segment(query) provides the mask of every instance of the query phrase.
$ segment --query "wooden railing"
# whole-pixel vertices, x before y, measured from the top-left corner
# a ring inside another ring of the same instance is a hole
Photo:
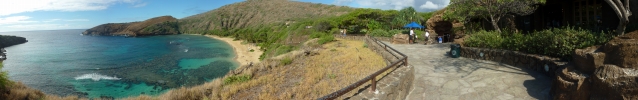
[[[398,67],[401,65],[407,66],[408,64],[408,57],[404,54],[402,53],[382,42],[373,37],[368,37],[366,38],[370,39],[378,45],[384,48],[384,49],[395,57],[400,57],[395,54],[398,54],[403,57],[397,59],[399,60],[393,62],[389,65],[362,79],[348,86],[330,94],[324,96],[320,98],[317,99],[319,100],[332,100],[337,98],[345,94],[369,81],[371,82],[370,91],[372,92],[376,91],[376,77],[384,72],[385,72],[393,67]],[[403,63],[401,64],[398,63]]]

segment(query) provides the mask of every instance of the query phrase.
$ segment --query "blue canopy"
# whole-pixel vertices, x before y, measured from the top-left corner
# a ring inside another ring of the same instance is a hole
[[[412,22],[410,23],[403,27],[406,28],[424,28],[424,27],[415,22]]]

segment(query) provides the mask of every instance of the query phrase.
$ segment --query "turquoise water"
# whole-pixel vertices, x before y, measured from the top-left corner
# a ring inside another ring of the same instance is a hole
[[[48,31],[3,32],[2,35],[14,35],[27,38],[27,43],[6,48],[8,59],[3,62],[4,66],[3,70],[8,71],[10,79],[21,82],[31,87],[50,94],[63,95],[77,95],[95,98],[103,96],[119,98],[143,94],[150,95],[158,95],[172,88],[198,85],[224,75],[238,65],[233,59],[235,55],[229,45],[221,41],[198,35],[168,35],[130,38],[107,36],[84,36],[79,34],[85,30],[55,30]]]
[[[212,62],[217,61],[230,61],[227,59],[211,58],[207,58],[205,59],[181,59],[178,64],[178,67],[179,65],[181,69],[197,69],[201,67],[202,66],[207,65]]]

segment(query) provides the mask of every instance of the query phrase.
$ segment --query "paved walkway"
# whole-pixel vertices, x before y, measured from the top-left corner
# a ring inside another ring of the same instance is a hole
[[[517,100],[540,99],[542,100],[549,99],[549,93],[551,85],[551,79],[547,76],[527,69],[523,69],[498,63],[487,61],[464,58],[450,58],[447,54],[450,49],[450,44],[435,44],[431,45],[413,44],[393,44],[386,42],[387,44],[408,56],[409,65],[414,67],[415,75],[412,88],[406,99],[411,100]]]

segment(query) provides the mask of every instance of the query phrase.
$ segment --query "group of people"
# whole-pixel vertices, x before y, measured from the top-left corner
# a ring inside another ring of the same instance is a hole
[[[415,40],[419,37],[415,34],[414,29],[412,29],[411,28],[410,33],[410,43],[413,43],[413,40]],[[424,39],[426,42],[424,42],[424,44],[428,44],[427,43],[427,40],[428,42],[430,37],[429,31],[431,30],[426,29],[425,32],[424,37],[425,35],[425,39]],[[438,36],[437,39],[438,43],[442,43],[443,42],[443,38],[442,36]]]

